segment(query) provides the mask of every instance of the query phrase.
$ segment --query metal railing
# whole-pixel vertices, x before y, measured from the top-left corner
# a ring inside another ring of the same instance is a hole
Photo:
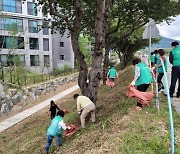
[[[49,73],[50,74],[29,74],[31,73],[27,74],[19,75],[14,72],[15,71],[10,71],[9,68],[0,68],[0,80],[4,81],[2,82],[10,83],[15,85],[24,86],[30,85],[43,82],[53,79],[55,79],[55,78],[68,75],[78,72],[78,69],[73,68],[71,69],[61,71],[58,75],[55,76]]]

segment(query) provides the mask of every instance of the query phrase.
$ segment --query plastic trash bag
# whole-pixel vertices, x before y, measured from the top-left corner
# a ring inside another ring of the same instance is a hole
[[[144,106],[149,106],[150,102],[154,97],[154,95],[153,91],[145,92],[138,91],[134,86],[130,86],[128,89],[128,92],[127,90],[126,96],[128,96],[130,98],[135,98],[140,103]]]

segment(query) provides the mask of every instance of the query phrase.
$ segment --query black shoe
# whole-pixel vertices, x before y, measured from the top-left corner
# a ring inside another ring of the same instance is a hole
[[[180,98],[180,94],[177,94],[176,97],[179,98]]]
[[[170,95],[171,98],[173,98],[173,95]]]

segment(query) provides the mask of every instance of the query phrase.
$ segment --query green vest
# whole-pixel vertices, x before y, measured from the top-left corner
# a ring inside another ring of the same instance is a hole
[[[157,59],[158,61],[159,55],[158,54],[155,54],[154,63],[157,64]]]
[[[150,57],[150,61],[154,63],[155,61],[155,55],[151,55]]]
[[[47,131],[47,134],[53,136],[59,136],[57,135],[62,134],[62,128],[59,128],[58,123],[59,125],[59,123],[62,119],[62,117],[58,116],[56,116],[52,121]]]
[[[152,82],[152,76],[149,68],[148,65],[145,64],[140,62],[140,63],[137,64],[137,65],[140,69],[140,75],[138,79],[136,80],[135,85],[138,86],[143,84],[147,84]]]
[[[164,56],[165,59],[164,64],[166,73],[167,71],[167,60]],[[161,66],[162,67],[158,67],[158,72],[161,73],[165,73],[163,71],[163,67]],[[161,61],[159,56],[157,63],[157,65],[161,64]]]
[[[109,71],[109,77],[112,78],[110,77],[115,78],[116,76],[116,74],[117,72],[115,68],[111,68]]]
[[[180,46],[178,46],[174,48],[171,52],[172,52],[173,60],[173,66],[180,66]]]

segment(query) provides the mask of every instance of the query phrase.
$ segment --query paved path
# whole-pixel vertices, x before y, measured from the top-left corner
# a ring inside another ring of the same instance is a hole
[[[60,93],[59,94],[52,97],[33,107],[22,112],[10,118],[9,118],[2,122],[0,122],[0,132],[1,132],[6,129],[14,125],[23,120],[31,115],[48,106],[50,101],[52,100],[56,101],[71,93],[79,88],[77,84],[76,86],[74,86]]]

